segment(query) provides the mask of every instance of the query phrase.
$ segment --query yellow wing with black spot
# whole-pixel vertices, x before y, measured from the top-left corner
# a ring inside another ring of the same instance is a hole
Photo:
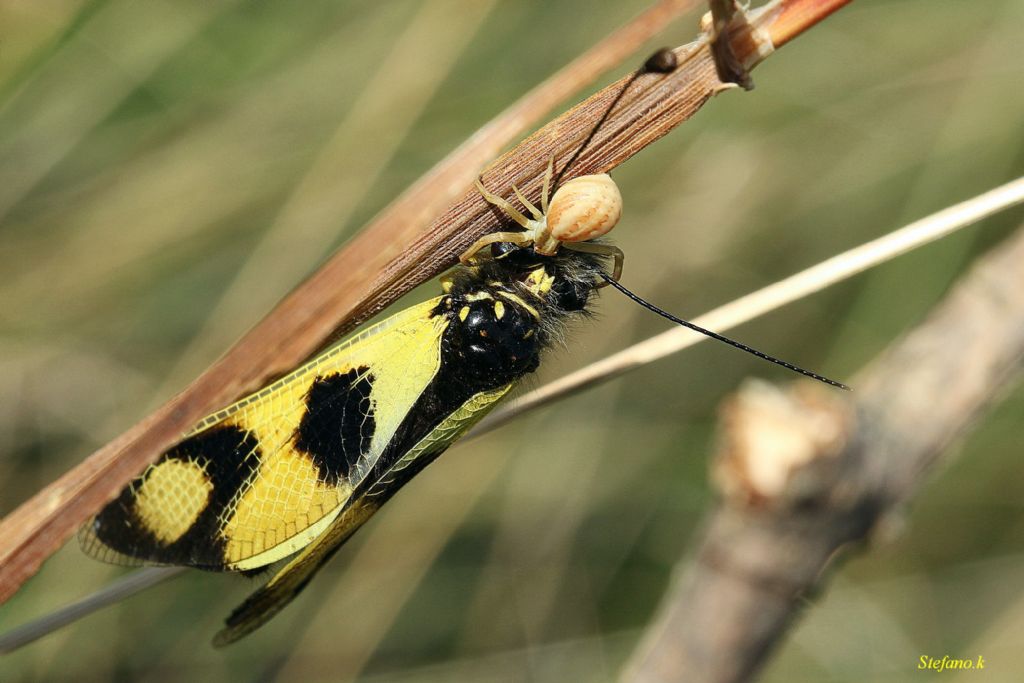
[[[86,552],[105,560],[185,565],[215,570],[253,570],[294,555],[267,583],[233,612],[216,642],[225,645],[256,629],[292,600],[334,551],[385,502],[485,414],[520,378],[537,368],[541,349],[560,334],[560,322],[582,315],[600,269],[596,257],[574,252],[566,258],[497,250],[495,260],[455,271],[443,281],[444,295],[399,313],[318,357],[281,380],[206,419],[133,482],[79,534]]]
[[[246,570],[268,565],[306,546],[333,523],[356,488],[372,470],[410,410],[439,369],[441,336],[447,323],[445,317],[432,315],[440,299],[433,299],[399,313],[346,342],[332,348],[272,385],[204,419],[184,440],[161,457],[81,530],[82,549],[96,558],[121,563],[177,564],[216,570]]]
[[[325,532],[317,537],[272,577],[265,586],[255,592],[229,616],[224,629],[218,633],[213,642],[217,647],[229,644],[250,633],[273,617],[301,591],[312,577],[333,554],[387,499],[401,483],[401,478],[407,469],[428,461],[446,448],[483,417],[494,404],[510,390],[511,383],[497,389],[478,393],[460,406],[388,468],[387,473],[365,487],[345,505],[343,510]]]

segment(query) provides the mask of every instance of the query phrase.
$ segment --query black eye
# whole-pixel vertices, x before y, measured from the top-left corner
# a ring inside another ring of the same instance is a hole
[[[538,256],[532,247],[522,247],[512,243],[495,243],[491,245],[492,256],[494,260],[498,260],[516,270],[522,271],[524,275],[541,265],[544,261],[544,257]]]
[[[552,303],[563,311],[579,311],[584,309],[591,293],[593,286],[565,278],[557,278],[553,284],[550,296]]]

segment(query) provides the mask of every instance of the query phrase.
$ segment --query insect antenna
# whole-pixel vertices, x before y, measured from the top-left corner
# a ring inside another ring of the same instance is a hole
[[[600,275],[606,282],[629,298],[643,307],[675,323],[751,354],[759,358],[781,366],[802,375],[843,390],[850,391],[850,386],[810,371],[788,362],[772,356],[732,339],[675,316],[648,302],[628,289],[610,276],[600,272]]]
[[[645,74],[654,73],[668,74],[680,66],[675,53],[669,48],[661,48],[653,53],[625,82],[599,119],[594,125],[587,136],[555,177],[552,185],[551,192],[558,188],[563,177],[568,170],[594,138],[628,90],[638,78]]]

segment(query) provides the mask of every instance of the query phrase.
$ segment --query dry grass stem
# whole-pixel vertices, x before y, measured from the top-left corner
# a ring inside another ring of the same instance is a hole
[[[383,309],[406,291],[450,266],[458,254],[478,237],[494,228],[493,213],[467,183],[483,161],[517,135],[553,101],[582,86],[588,72],[587,64],[576,64],[574,73],[560,82],[564,90],[550,89],[507,118],[476,135],[381,214],[373,223],[288,297],[184,391],[22,505],[0,523],[0,602],[8,599],[39,566],[75,529],[205,414],[295,366],[323,344],[340,327],[345,331]],[[677,49],[681,64],[673,73],[629,76],[595,94],[506,153],[485,172],[484,181],[496,192],[505,193],[514,182],[536,197],[546,159],[553,154],[563,164],[586,138],[590,142],[570,171],[571,175],[608,171],[685,121],[723,86],[703,40]],[[751,23],[738,32],[732,50],[743,64],[753,65],[771,50],[760,50],[773,39],[773,20],[797,5],[809,7],[804,30],[834,11],[836,5],[815,0],[777,0],[751,16]],[[690,4],[679,0],[659,3],[595,49],[611,58],[594,62],[607,65],[668,22]],[[438,219],[437,212],[462,192],[461,197]],[[598,119],[605,122],[596,135],[590,136]],[[617,108],[604,120],[611,102]]]
[[[182,567],[147,567],[132,572],[119,578],[101,589],[77,601],[0,635],[0,654],[10,653],[55,631],[71,624],[101,609],[118,603],[136,594],[180,575],[187,570]]]
[[[692,322],[711,330],[724,332],[785,305],[801,299],[862,272],[973,224],[989,216],[1024,202],[1024,178],[1020,178],[907,225],[884,236],[838,255],[697,317]],[[638,343],[525,394],[514,403],[500,408],[483,421],[472,434],[479,435],[502,425],[520,414],[611,379],[709,339],[691,330],[677,327]]]

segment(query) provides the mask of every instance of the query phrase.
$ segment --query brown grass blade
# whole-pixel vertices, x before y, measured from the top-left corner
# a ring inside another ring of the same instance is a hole
[[[601,43],[518,105],[474,136],[374,220],[369,227],[284,300],[229,351],[180,394],[30,499],[0,523],[0,601],[5,601],[74,530],[203,415],[295,366],[324,343],[336,330],[344,333],[389,305],[403,293],[450,266],[458,254],[495,225],[491,211],[469,185],[479,166],[553,105],[595,76],[594,64],[606,69],[688,7],[690,2],[664,0]],[[680,64],[674,72],[630,75],[605,88],[538,131],[496,161],[483,176],[489,188],[503,194],[515,183],[536,197],[546,159],[553,154],[559,163],[576,156],[581,141],[590,140],[570,171],[571,175],[609,171],[691,116],[725,85],[719,79],[705,39],[675,49]],[[776,20],[802,8],[800,31],[810,27],[845,3],[820,0],[775,0],[756,12],[736,17],[749,20],[728,36],[739,63],[749,70],[772,52]],[[462,195],[445,213],[422,229],[461,190]],[[596,136],[592,134],[597,121],[604,121]],[[613,101],[616,109],[606,116]]]

